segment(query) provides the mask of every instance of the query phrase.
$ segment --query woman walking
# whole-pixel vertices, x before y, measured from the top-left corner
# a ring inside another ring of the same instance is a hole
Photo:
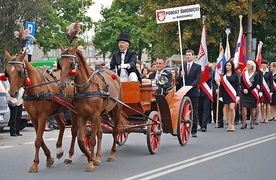
[[[261,68],[262,73],[261,90],[262,90],[260,98],[261,106],[261,113],[262,119],[261,123],[268,123],[268,117],[270,109],[270,103],[272,99],[272,84],[273,86],[272,72],[269,70],[268,65],[268,61],[266,60],[264,60],[261,62],[262,66],[262,70]]]
[[[257,72],[256,71],[256,65],[252,60],[248,60],[246,68],[246,70],[242,73],[240,82],[241,86],[240,101],[242,109],[242,120],[243,124],[241,128],[242,129],[248,128],[247,127],[246,118],[247,112],[247,108],[249,108],[251,113],[251,118],[250,129],[254,129],[254,122],[258,98],[258,92],[256,88],[259,82],[259,76]]]
[[[270,110],[271,114],[271,121],[276,121],[275,113],[276,107],[276,62],[272,62],[270,65],[270,69],[272,73],[273,82],[271,83],[273,83],[272,88],[273,86],[272,90],[273,94],[272,93],[272,98]]]
[[[235,70],[235,67],[233,61],[226,61],[224,69],[224,73],[221,77],[220,93],[220,97],[222,97],[224,105],[225,111],[225,117],[227,121],[228,125],[227,131],[234,132],[235,130],[235,126],[234,122],[235,118],[235,110],[236,104],[239,100],[239,77]]]

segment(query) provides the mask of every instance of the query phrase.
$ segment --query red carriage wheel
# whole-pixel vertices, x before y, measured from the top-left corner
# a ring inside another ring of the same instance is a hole
[[[159,148],[160,144],[160,142],[162,131],[161,127],[162,127],[159,115],[157,111],[152,111],[149,115],[148,123],[152,123],[152,119],[157,122],[152,124],[148,126],[147,127],[147,145],[149,150],[151,154],[155,154]]]
[[[177,134],[180,145],[184,145],[187,144],[188,141],[191,133],[193,122],[193,114],[192,105],[191,101],[189,97],[185,96],[182,100],[179,111],[178,124],[177,130],[178,134]]]
[[[124,132],[126,133],[119,133],[117,136],[117,138],[116,143],[120,146],[124,145],[128,137],[128,132]]]

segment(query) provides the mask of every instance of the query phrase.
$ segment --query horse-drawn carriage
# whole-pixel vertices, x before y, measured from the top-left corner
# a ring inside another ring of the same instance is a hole
[[[6,53],[6,56],[9,61],[9,65],[6,70],[11,84],[11,95],[15,96],[17,91],[20,86],[24,86],[26,91],[27,101],[25,105],[32,119],[37,135],[35,144],[36,150],[35,158],[29,172],[37,172],[39,160],[38,153],[41,145],[47,158],[47,166],[51,166],[54,162],[49,150],[44,142],[42,137],[44,129],[45,122],[48,115],[56,114],[61,124],[61,130],[57,144],[58,157],[62,157],[61,141],[64,130],[64,124],[62,118],[58,115],[68,107],[72,112],[72,139],[69,153],[65,160],[66,164],[72,162],[71,158],[74,152],[74,145],[76,135],[80,149],[87,156],[88,162],[86,171],[94,171],[94,165],[99,165],[101,157],[101,145],[102,133],[112,133],[114,139],[108,161],[115,160],[116,144],[123,145],[126,141],[129,133],[136,132],[146,134],[148,148],[151,154],[156,153],[160,145],[160,141],[162,133],[168,133],[178,137],[179,145],[184,145],[188,142],[193,122],[191,101],[185,95],[191,87],[186,86],[175,92],[173,87],[166,96],[160,94],[156,94],[157,86],[150,83],[128,82],[120,82],[120,78],[113,72],[107,69],[103,69],[92,72],[81,52],[76,47],[65,50],[61,45],[62,55],[58,65],[61,70],[59,71],[60,77],[56,74],[61,79],[56,79],[50,76],[46,70],[36,69],[24,58],[25,54],[19,56],[13,57]],[[74,86],[73,91],[66,90],[70,87],[72,80]],[[96,158],[93,154],[97,143]],[[38,110],[38,103],[43,107]],[[59,89],[56,83],[59,81]],[[47,106],[43,105],[48,102]]]
[[[192,126],[192,107],[190,99],[185,96],[190,87],[186,86],[175,92],[173,87],[166,96],[160,94],[156,94],[157,86],[150,83],[128,82],[122,82],[123,94],[123,101],[119,103],[123,104],[123,113],[125,113],[129,124],[124,127],[125,131],[124,133],[119,133],[117,137],[117,144],[121,146],[126,142],[129,133],[144,133],[146,136],[148,149],[151,154],[156,153],[159,147],[162,133],[169,133],[177,137],[180,145],[184,145],[188,142]],[[102,118],[102,128],[105,133],[112,133],[112,124],[108,118]],[[85,136],[85,143],[88,149],[90,147],[89,141],[90,135],[90,129],[88,124]]]

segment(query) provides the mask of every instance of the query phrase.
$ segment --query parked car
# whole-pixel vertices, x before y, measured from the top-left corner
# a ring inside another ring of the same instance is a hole
[[[8,81],[0,81],[0,132],[3,131],[4,127],[8,126],[8,124],[10,117],[10,110],[8,106],[7,93],[6,89],[7,85],[6,82]],[[4,73],[0,73],[1,76]]]

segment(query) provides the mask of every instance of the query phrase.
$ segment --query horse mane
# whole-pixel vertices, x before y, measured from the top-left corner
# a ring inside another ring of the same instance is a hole
[[[77,54],[80,58],[81,61],[84,66],[83,68],[84,68],[86,74],[89,75],[91,74],[91,70],[84,56],[83,55],[82,51],[78,49],[77,50],[76,52]]]
[[[29,77],[35,76],[38,72],[37,71],[28,60],[24,57],[24,60],[23,58],[26,68],[27,72]]]

